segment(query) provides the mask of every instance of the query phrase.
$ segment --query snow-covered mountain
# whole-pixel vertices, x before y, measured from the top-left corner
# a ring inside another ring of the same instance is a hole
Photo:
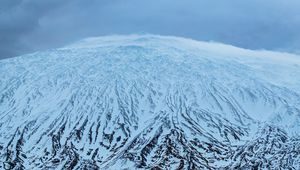
[[[147,35],[132,35],[128,36],[111,36],[87,39],[63,48],[40,52],[0,61],[0,169],[152,169],[295,169],[300,169],[300,57],[290,54],[265,51],[252,51],[216,43],[200,42],[182,38]]]

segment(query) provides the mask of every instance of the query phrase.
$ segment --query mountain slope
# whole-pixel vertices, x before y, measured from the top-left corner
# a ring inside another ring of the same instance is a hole
[[[300,119],[300,72],[300,58],[294,55],[264,51],[251,51],[220,44],[200,42],[181,38],[149,35],[132,35],[130,36],[112,36],[87,39],[67,47],[40,52],[0,61],[0,168],[9,169],[97,169],[101,168],[114,169],[126,168],[131,169],[224,169],[241,168],[245,169],[258,168],[290,168],[299,169],[300,157],[299,145]]]

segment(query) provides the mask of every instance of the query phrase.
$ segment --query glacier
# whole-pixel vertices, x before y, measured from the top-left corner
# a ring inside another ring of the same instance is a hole
[[[42,51],[0,61],[0,169],[300,169],[300,56],[292,54],[260,50],[256,51],[213,42],[203,42],[179,37],[152,35],[118,35],[89,38],[61,48]]]

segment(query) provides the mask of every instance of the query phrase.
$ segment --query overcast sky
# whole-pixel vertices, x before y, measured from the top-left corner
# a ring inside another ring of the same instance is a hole
[[[263,49],[293,52],[295,53],[300,51],[300,0],[146,0],[29,0],[0,0],[0,59],[6,58],[35,51],[63,46],[87,37],[115,34],[150,33],[155,34],[181,36],[191,38],[198,40],[222,42],[245,48],[256,49]]]

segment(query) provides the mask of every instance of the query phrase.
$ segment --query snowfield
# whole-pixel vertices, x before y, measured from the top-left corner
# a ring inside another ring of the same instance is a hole
[[[265,51],[254,51],[212,42],[202,42],[176,37],[149,35],[129,35],[127,36],[109,36],[86,39],[66,47],[21,56],[0,61],[0,169],[152,169],[300,169],[300,56],[284,53]]]

